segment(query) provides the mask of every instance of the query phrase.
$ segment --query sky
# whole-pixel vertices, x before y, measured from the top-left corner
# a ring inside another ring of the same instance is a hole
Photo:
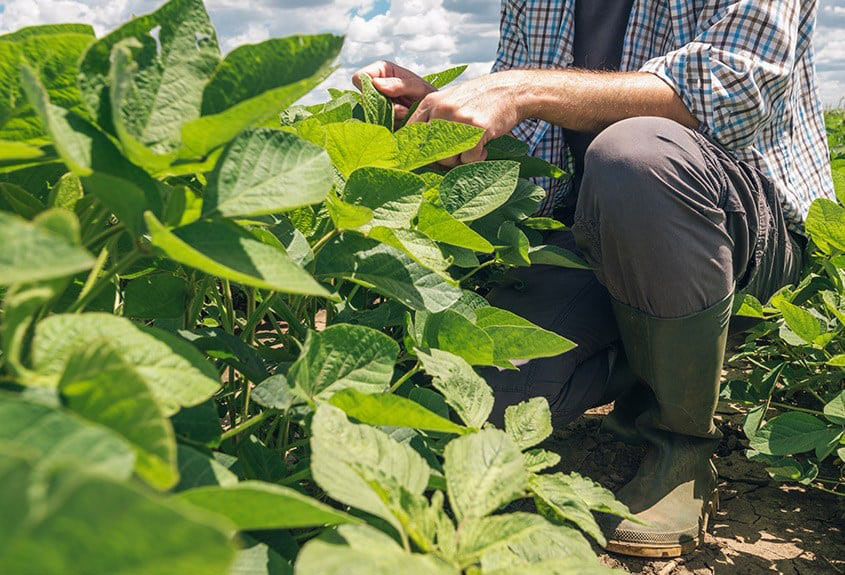
[[[324,100],[326,87],[351,88],[350,76],[359,67],[379,59],[389,59],[423,74],[462,64],[469,64],[465,79],[488,72],[496,53],[498,31],[499,1],[489,0],[205,0],[209,13],[217,29],[222,49],[226,52],[241,44],[258,42],[272,37],[329,32],[345,34],[347,38],[337,72],[317,90],[306,98],[309,103]],[[139,15],[153,10],[162,0],[0,0],[0,34],[28,25],[59,22],[85,22],[93,25],[99,36],[111,30],[134,14]],[[827,105],[837,105],[845,101],[845,0],[821,0],[816,38],[817,65],[822,98]]]

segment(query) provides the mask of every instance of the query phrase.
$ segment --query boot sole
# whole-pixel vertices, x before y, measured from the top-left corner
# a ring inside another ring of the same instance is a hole
[[[604,549],[609,552],[629,556],[648,558],[676,558],[690,553],[697,549],[700,543],[704,541],[704,534],[708,531],[710,517],[715,515],[719,507],[718,490],[709,503],[700,522],[699,533],[692,541],[667,545],[651,545],[626,542],[610,539]]]

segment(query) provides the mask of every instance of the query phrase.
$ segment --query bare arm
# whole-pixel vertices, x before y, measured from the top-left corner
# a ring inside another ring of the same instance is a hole
[[[592,72],[574,69],[557,70],[511,70],[487,75],[426,96],[408,123],[424,122],[434,119],[441,119],[469,123],[485,129],[485,136],[478,147],[461,155],[460,161],[465,163],[482,160],[486,155],[483,146],[486,142],[508,133],[522,120],[534,117],[574,131],[597,132],[617,121],[634,116],[664,116],[694,129],[699,123],[670,85],[653,74],[634,72]]]

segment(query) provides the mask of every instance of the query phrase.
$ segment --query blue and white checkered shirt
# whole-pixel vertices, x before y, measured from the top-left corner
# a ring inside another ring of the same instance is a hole
[[[621,70],[652,72],[672,86],[701,123],[699,131],[724,145],[737,158],[755,166],[775,182],[787,222],[800,233],[811,202],[818,197],[834,198],[822,106],[817,93],[812,39],[818,6],[818,0],[634,0],[623,49]],[[493,71],[515,68],[564,68],[573,62],[575,0],[502,0],[500,45]],[[561,128],[531,118],[515,128],[515,135],[530,144],[533,154],[561,166],[571,167],[571,159]],[[539,212],[548,214],[566,188],[560,181],[544,179],[538,183],[550,191]]]

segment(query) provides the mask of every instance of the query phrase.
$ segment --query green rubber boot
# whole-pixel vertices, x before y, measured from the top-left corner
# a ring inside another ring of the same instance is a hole
[[[709,518],[717,506],[717,475],[711,459],[721,437],[713,422],[717,400],[733,299],[732,295],[700,313],[677,319],[656,318],[615,301],[614,308],[631,369],[654,392],[655,404],[636,419],[636,427],[648,445],[646,455],[635,477],[618,492],[617,496],[643,523],[602,517],[608,551],[640,557],[676,557],[695,549],[702,540]]]

